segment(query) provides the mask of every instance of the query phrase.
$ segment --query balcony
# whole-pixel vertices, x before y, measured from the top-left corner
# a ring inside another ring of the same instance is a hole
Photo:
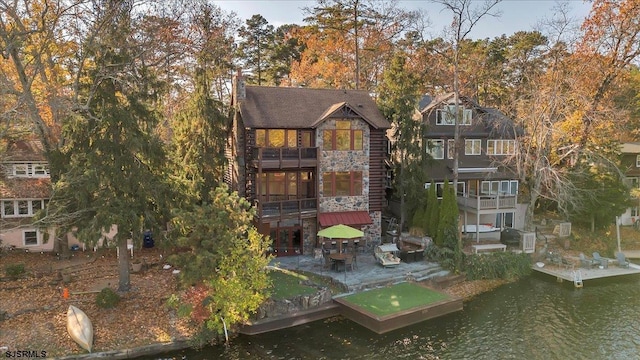
[[[495,213],[503,211],[511,211],[516,208],[517,200],[517,195],[468,195],[466,196],[458,196],[457,201],[458,205],[461,210],[467,210],[479,213]]]
[[[312,148],[254,148],[252,151],[252,166],[257,168],[268,169],[300,168],[307,167],[317,167],[318,151],[317,147]]]
[[[318,203],[317,198],[311,198],[307,199],[302,199],[278,201],[261,202],[256,200],[256,206],[258,210],[258,215],[261,219],[278,218],[309,217],[316,216]]]

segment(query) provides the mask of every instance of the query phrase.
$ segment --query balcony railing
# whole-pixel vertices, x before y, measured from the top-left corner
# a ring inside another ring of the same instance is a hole
[[[308,199],[302,199],[278,201],[274,201],[264,202],[256,201],[259,216],[262,218],[281,217],[291,217],[301,215],[312,215],[317,213],[317,207],[318,203],[317,198],[312,198]]]
[[[517,195],[482,195],[478,196],[474,195],[469,195],[467,196],[458,196],[457,199],[458,206],[461,208],[474,209],[478,211],[483,210],[510,210],[515,209],[517,202]]]
[[[253,165],[257,167],[268,168],[304,167],[317,166],[318,152],[317,146],[312,148],[255,148],[252,150],[253,160]]]

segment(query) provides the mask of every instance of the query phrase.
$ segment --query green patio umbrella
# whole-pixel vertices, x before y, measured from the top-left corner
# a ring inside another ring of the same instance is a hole
[[[352,239],[362,237],[365,235],[361,230],[342,224],[338,224],[321,230],[316,234],[319,236],[331,239]],[[341,251],[341,242],[342,241],[338,242],[339,246],[339,251]]]

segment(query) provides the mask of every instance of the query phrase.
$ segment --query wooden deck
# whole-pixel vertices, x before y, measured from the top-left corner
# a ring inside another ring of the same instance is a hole
[[[640,250],[625,250],[621,251],[623,252],[626,258],[631,259],[640,259]]]
[[[388,332],[434,318],[458,311],[463,310],[463,299],[446,295],[445,299],[415,307],[383,316],[379,316],[368,311],[354,303],[350,302],[346,298],[338,297],[334,298],[334,302],[338,303],[341,307],[341,315],[379,334]],[[417,286],[425,286],[420,284],[414,284]]]
[[[600,269],[602,268],[597,267],[588,269],[584,268],[565,266],[558,266],[547,264],[543,267],[538,267],[535,263],[532,269],[537,272],[555,277],[558,282],[568,281],[573,283],[575,279],[575,275],[579,270],[581,279],[583,283],[587,281],[592,280],[640,274],[640,265],[631,263],[629,268],[618,267],[615,261],[610,261],[609,267]]]

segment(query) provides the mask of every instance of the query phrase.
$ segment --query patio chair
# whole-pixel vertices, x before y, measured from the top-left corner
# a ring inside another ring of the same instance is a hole
[[[356,269],[358,268],[357,261],[357,252],[355,247],[348,247],[346,253],[352,256],[352,263],[351,267]],[[347,266],[349,266],[348,263]]]
[[[323,267],[326,269],[330,269],[333,267],[333,263],[331,259],[330,258],[330,251],[328,250],[324,250],[323,248],[323,256],[324,260]]]
[[[344,266],[345,272],[346,272],[348,268],[352,271],[354,270],[354,257],[352,254],[351,256],[347,256],[345,259]]]
[[[600,256],[599,252],[593,252],[593,258],[595,263],[596,261],[598,265],[603,267],[604,268],[608,268],[608,259]]]
[[[619,268],[620,267],[625,268],[629,268],[629,261],[627,261],[625,255],[621,252],[616,253],[616,255]]]
[[[581,267],[587,269],[589,269],[595,266],[599,265],[600,264],[593,259],[588,258],[587,256],[582,253],[579,254],[580,263]]]

